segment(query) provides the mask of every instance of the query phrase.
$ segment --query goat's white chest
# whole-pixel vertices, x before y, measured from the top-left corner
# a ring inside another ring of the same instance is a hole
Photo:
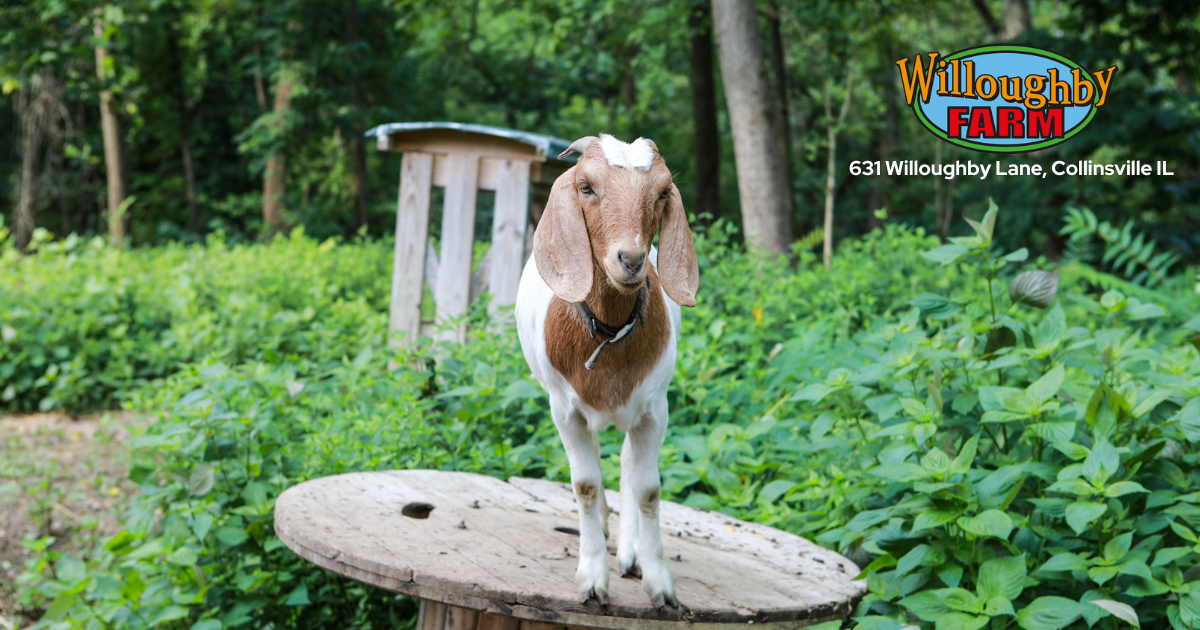
[[[619,372],[611,376],[612,383],[596,382],[594,375],[586,375],[591,379],[582,393],[563,372],[554,366],[547,343],[547,319],[552,316],[554,293],[543,280],[532,257],[523,270],[516,303],[516,322],[524,356],[534,376],[548,393],[552,409],[567,413],[579,413],[593,431],[602,429],[611,423],[626,432],[657,406],[666,404],[666,395],[674,370],[681,314],[680,307],[669,298],[659,285],[652,288],[662,296],[660,311],[665,316],[658,326],[666,326],[666,343],[647,370],[646,365],[637,370],[636,382],[630,384],[631,373]],[[631,345],[623,347],[614,344],[604,351],[597,363],[609,361],[605,366],[610,374],[622,366],[622,355],[636,343],[647,343],[646,336],[654,332],[635,329],[630,338],[618,343]],[[608,386],[629,391],[621,403],[614,405],[592,405],[587,401],[597,399],[597,388]],[[657,267],[657,251],[651,249],[650,263]],[[573,379],[580,384],[579,371],[572,362]],[[559,302],[557,310],[560,317],[563,305]],[[555,327],[551,326],[550,334],[554,334]]]

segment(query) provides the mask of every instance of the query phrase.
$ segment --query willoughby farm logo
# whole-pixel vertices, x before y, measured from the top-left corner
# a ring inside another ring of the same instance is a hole
[[[1093,120],[1097,109],[1105,105],[1116,66],[1090,73],[1079,64],[1057,53],[1028,46],[989,45],[962,50],[945,57],[933,53],[897,61],[906,99],[920,122],[935,135],[951,143],[978,151],[1014,153],[1043,149],[1068,140],[1084,129]]]

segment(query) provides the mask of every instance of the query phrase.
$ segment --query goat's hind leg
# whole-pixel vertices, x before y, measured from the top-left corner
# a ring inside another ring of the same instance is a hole
[[[608,574],[605,526],[600,519],[607,514],[601,471],[595,446],[597,438],[589,428],[585,419],[577,413],[557,410],[552,403],[552,414],[569,461],[573,489],[577,500],[580,518],[580,556],[576,576],[580,601],[584,602],[594,597],[602,604],[607,604],[608,590]]]
[[[619,523],[619,534],[617,558],[621,577],[641,577],[641,572],[637,562],[637,553],[640,525],[639,510],[636,492],[632,487],[633,471],[632,454],[632,434],[626,433],[621,452],[620,502]]]

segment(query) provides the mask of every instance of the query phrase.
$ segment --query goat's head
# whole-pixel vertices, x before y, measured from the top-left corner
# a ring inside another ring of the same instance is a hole
[[[558,157],[580,152],[579,161],[556,180],[534,238],[534,254],[539,272],[557,296],[569,303],[584,301],[592,289],[594,270],[598,268],[607,283],[622,293],[634,293],[641,287],[648,272],[650,247],[656,233],[660,233],[658,275],[668,295],[679,305],[694,306],[699,274],[694,245],[678,189],[673,185],[671,174],[652,141],[640,138],[630,145],[604,133],[598,138],[589,136],[576,141]]]

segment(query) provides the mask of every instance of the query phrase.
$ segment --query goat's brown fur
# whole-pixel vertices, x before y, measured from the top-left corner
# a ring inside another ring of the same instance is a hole
[[[564,376],[584,402],[597,410],[610,411],[620,408],[659,361],[669,342],[670,326],[665,303],[660,290],[658,275],[652,266],[647,274],[652,284],[644,308],[645,327],[638,323],[627,339],[606,347],[593,370],[587,370],[583,365],[604,339],[600,334],[594,339],[590,337],[576,308],[557,297],[553,299],[547,315],[545,334],[547,354],[554,368]],[[623,326],[632,313],[636,295],[623,294],[610,286],[600,277],[596,277],[586,303],[595,316],[610,325]]]

